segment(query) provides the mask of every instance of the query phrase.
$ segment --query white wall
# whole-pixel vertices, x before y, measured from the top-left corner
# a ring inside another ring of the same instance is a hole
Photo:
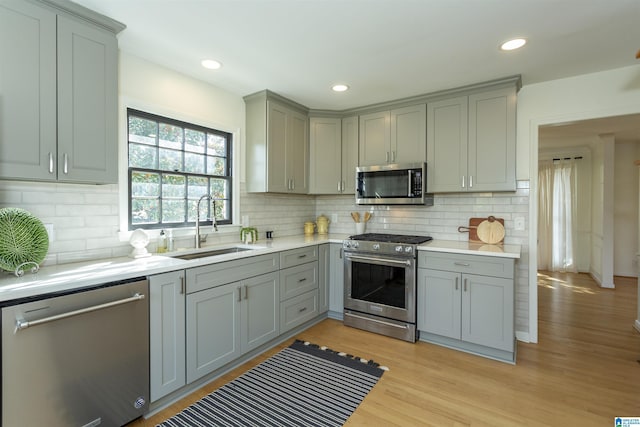
[[[616,142],[615,147],[614,190],[614,261],[613,274],[620,276],[637,277],[638,269],[636,254],[638,250],[638,238],[639,234],[638,223],[638,205],[639,201],[638,172],[638,167],[634,164],[634,160],[639,159],[638,153],[640,148],[640,142],[635,141]]]
[[[522,180],[531,179],[531,195],[537,194],[538,129],[541,125],[636,113],[640,112],[640,64],[613,70],[529,85],[525,84],[518,95],[517,130],[517,179]],[[537,290],[536,275],[537,197],[530,197],[530,216],[529,251],[532,258],[529,262],[529,288],[530,338],[537,342]]]

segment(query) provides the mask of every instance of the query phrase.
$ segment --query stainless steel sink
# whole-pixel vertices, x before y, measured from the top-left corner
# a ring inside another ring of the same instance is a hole
[[[172,255],[171,257],[185,260],[189,260],[220,255],[238,253],[251,250],[254,248],[234,247],[224,248],[212,250],[204,252],[200,252],[181,255]]]

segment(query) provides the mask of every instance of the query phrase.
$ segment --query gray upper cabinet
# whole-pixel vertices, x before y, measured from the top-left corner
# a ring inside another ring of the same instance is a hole
[[[392,110],[372,113],[360,116],[359,145],[359,166],[367,166],[391,163],[412,163],[426,160],[426,104],[419,104],[414,106],[404,107]]]
[[[310,118],[310,194],[355,194],[355,170],[358,160],[358,116],[343,118]]]
[[[427,103],[427,128],[428,192],[460,192],[515,191],[516,187],[515,171],[516,153],[516,87],[508,87]]]
[[[88,12],[69,2],[30,2],[15,0],[0,0],[0,55],[3,59],[0,71],[0,177],[8,179],[43,180],[67,182],[117,183],[117,42],[115,34],[125,26],[93,12],[84,21],[84,14]]]
[[[46,9],[41,8],[23,0],[0,0],[0,7],[0,103],[0,177],[7,178],[47,180],[56,178],[51,172],[56,152],[56,14]]]
[[[263,91],[244,98],[246,106],[247,157],[247,191],[252,192],[270,192],[306,194],[309,190],[309,152],[307,116],[305,108],[267,91]]]
[[[105,183],[117,183],[117,42],[115,35],[81,22],[62,16],[58,16],[58,179],[63,181]]]

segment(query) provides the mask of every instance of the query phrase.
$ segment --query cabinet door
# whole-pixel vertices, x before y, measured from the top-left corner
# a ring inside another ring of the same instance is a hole
[[[466,274],[462,274],[463,285],[462,302],[462,337],[464,341],[512,352],[514,348],[514,301],[513,280],[508,279]]]
[[[336,194],[340,193],[342,182],[341,176],[342,172],[341,164],[342,160],[341,125],[341,120],[336,118],[310,118],[310,128],[310,194]]]
[[[469,190],[476,191],[515,191],[516,187],[515,171],[516,155],[515,129],[516,99],[515,89],[509,88],[469,96],[469,161],[468,165],[469,185]]]
[[[241,336],[242,348],[242,353],[249,351],[277,337],[279,333],[279,305],[280,301],[279,294],[279,274],[276,272],[244,280],[241,282],[242,302],[242,332]]]
[[[344,264],[342,246],[341,244],[330,244],[330,275],[329,284],[330,288],[329,295],[329,310],[333,313],[338,314],[342,316],[344,308]]]
[[[359,116],[359,166],[368,166],[388,163],[390,159],[390,111],[380,112]]]
[[[185,302],[184,271],[178,271],[151,276],[149,282],[150,362],[150,396],[152,402],[176,390],[185,385],[186,381],[185,346]]]
[[[409,163],[422,162],[426,161],[426,104],[418,104],[420,105],[391,110],[390,115],[390,127],[391,131],[390,150],[390,163]]]
[[[230,284],[208,289],[187,295],[186,333],[187,337],[187,383],[191,383],[197,379],[217,369],[241,355],[241,323],[241,289],[240,282]]]
[[[58,17],[58,179],[64,181],[102,183],[117,183],[117,41],[114,34],[62,16]]]
[[[456,192],[465,191],[467,184],[467,159],[468,125],[467,121],[468,105],[468,97],[459,97],[427,104],[427,192]]]
[[[355,171],[358,164],[358,116],[347,117],[342,119],[342,159],[341,166],[342,170],[341,175],[342,179],[341,186],[343,194],[355,194]]]
[[[456,339],[461,339],[461,291],[460,274],[452,272],[419,268],[418,273],[418,301],[417,324],[419,330]]]
[[[308,140],[307,119],[306,115],[290,110],[288,119],[287,148],[287,167],[289,176],[291,180],[290,191],[299,194],[307,194],[309,190],[308,180],[309,148]]]
[[[286,141],[288,109],[272,101],[268,101],[267,120],[267,137],[268,143],[267,166],[268,171],[267,176],[268,182],[267,187],[267,191],[276,192],[288,192],[290,179],[287,169],[287,157],[286,153],[287,147]]]
[[[56,180],[55,160],[56,152],[56,14],[50,11],[36,6],[23,0],[2,0],[0,6],[0,176],[6,178]]]
[[[318,307],[320,313],[324,313],[328,311],[329,307],[330,277],[331,273],[330,266],[331,265],[330,248],[330,244],[323,244],[318,246],[319,253],[318,270],[318,288],[319,292]]]

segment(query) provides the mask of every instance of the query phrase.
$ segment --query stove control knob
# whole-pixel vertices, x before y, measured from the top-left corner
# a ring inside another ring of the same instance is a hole
[[[351,243],[351,248],[357,249],[359,247],[359,243],[356,241],[352,242]]]
[[[413,249],[411,246],[407,246],[406,248],[405,246],[405,252],[407,253],[411,253]]]
[[[372,247],[373,250],[378,250],[380,249],[380,245],[376,243],[377,244],[373,244]]]
[[[403,247],[401,246],[396,246],[395,249],[396,252],[401,252],[403,251]]]

